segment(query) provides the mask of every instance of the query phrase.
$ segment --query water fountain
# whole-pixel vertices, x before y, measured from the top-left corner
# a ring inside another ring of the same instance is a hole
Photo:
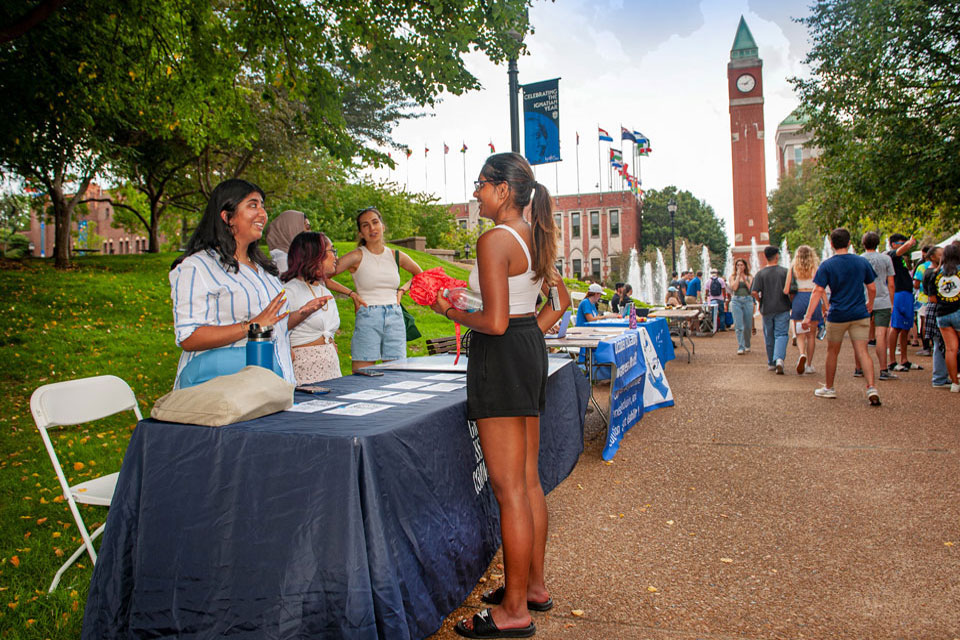
[[[834,251],[830,243],[829,236],[824,236],[824,240],[821,255],[821,263],[834,255]]]
[[[677,266],[678,270],[678,273],[682,274],[688,270],[687,254],[687,250],[685,242],[682,242],[678,258],[678,262]]]
[[[638,261],[638,255],[635,248],[630,249],[629,264],[626,283],[631,285],[635,297],[641,297],[642,287],[642,271]]]
[[[643,282],[644,288],[641,300],[648,304],[655,304],[654,289],[653,266],[650,262],[645,262],[643,266]]]
[[[703,244],[701,252],[701,269],[703,273],[704,278],[709,278],[710,274],[711,267],[711,263],[708,246]]]
[[[661,305],[665,303],[666,295],[668,284],[668,275],[665,264],[663,255],[659,247],[656,251],[655,284],[655,304]]]
[[[734,266],[734,259],[731,245],[728,245],[725,258],[725,264],[723,274],[724,278],[728,281],[733,274]]]
[[[787,242],[785,237],[782,242],[780,247],[781,255],[779,264],[788,270],[792,267],[791,257],[788,248]]]
[[[755,237],[751,237],[751,242],[750,265],[751,273],[755,275],[760,269],[760,263],[758,253],[758,249]]]

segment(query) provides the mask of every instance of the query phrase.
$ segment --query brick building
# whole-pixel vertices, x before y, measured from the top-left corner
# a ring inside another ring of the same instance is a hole
[[[777,150],[778,170],[778,178],[800,166],[803,162],[814,160],[819,157],[821,150],[810,144],[814,134],[803,130],[808,120],[800,117],[796,110],[778,125],[775,136]]]
[[[601,281],[608,278],[613,259],[621,253],[629,253],[630,249],[639,247],[642,230],[642,203],[629,191],[554,196],[554,215],[561,232],[561,246],[558,252],[558,269],[563,276]],[[473,201],[449,206],[461,228],[473,229],[482,224],[490,225],[489,221],[478,219],[478,202]]]
[[[146,252],[149,247],[149,238],[145,232],[136,234],[112,226],[114,211],[109,202],[87,202],[87,215],[74,214],[71,227],[78,234],[73,238],[72,249],[85,249],[89,243],[82,242],[83,238],[92,238],[93,233],[103,240],[86,250],[104,255],[141,253]],[[38,218],[35,212],[31,212],[30,229],[26,234],[31,244],[31,255],[38,257],[49,257],[53,255],[55,236],[55,226],[52,219],[48,222]],[[88,187],[85,198],[107,198],[110,194],[92,182]]]

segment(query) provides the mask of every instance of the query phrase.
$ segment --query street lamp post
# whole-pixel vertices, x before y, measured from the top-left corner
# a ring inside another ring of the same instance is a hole
[[[677,204],[675,198],[671,197],[667,206],[670,215],[671,231],[672,253],[672,273],[676,273],[676,259],[675,236],[675,214],[677,210]]]
[[[464,248],[464,258],[465,260],[469,259],[470,250],[470,246],[469,243],[465,243]]]

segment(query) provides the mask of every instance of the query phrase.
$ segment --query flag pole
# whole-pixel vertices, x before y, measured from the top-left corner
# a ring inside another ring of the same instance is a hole
[[[602,175],[602,155],[601,142],[599,138],[599,131],[600,127],[598,122],[597,126],[598,146],[598,187],[600,195],[600,203],[602,203],[603,188]]]
[[[464,142],[462,151],[463,161],[463,190],[464,188],[463,197],[465,203],[467,201],[466,190],[466,173],[465,168],[466,150],[466,146]]]
[[[580,195],[581,191],[580,187],[579,166],[579,134],[577,131],[576,136],[576,174],[577,194],[578,198],[577,203],[580,204]]]
[[[447,184],[446,158],[447,154],[447,146],[445,142],[443,142],[444,147],[443,164],[444,190],[444,198],[445,202],[449,203],[449,198]]]
[[[424,170],[425,180],[424,193],[429,192],[428,173],[428,155],[429,149],[425,144],[425,152],[424,156],[425,164]]]

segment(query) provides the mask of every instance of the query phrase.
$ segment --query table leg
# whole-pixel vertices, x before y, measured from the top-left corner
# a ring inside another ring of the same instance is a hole
[[[585,357],[585,361],[588,367],[588,378],[590,385],[590,399],[598,413],[604,421],[605,425],[609,427],[609,417],[605,415],[595,396],[594,389],[594,368],[593,359],[594,349],[588,348]]]

